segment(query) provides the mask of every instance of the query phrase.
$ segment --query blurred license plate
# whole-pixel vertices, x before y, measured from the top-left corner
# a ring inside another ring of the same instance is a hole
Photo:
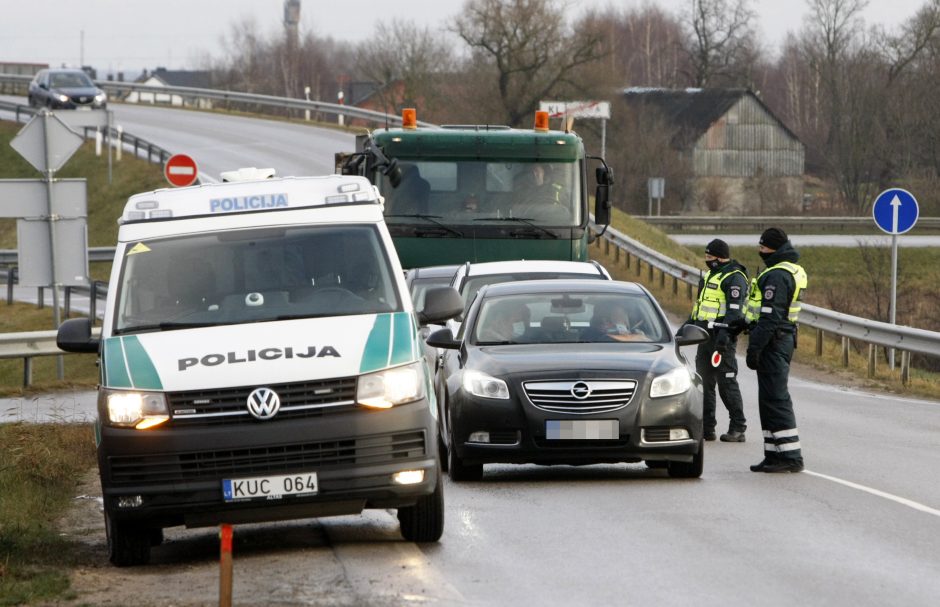
[[[228,502],[256,500],[273,500],[288,496],[295,496],[314,495],[318,493],[317,473],[311,472],[285,475],[245,478],[239,479],[223,479],[222,484],[224,501]]]
[[[619,420],[546,420],[546,438],[552,440],[614,440],[619,439]]]

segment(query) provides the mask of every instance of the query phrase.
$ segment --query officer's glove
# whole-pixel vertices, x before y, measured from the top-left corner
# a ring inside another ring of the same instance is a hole
[[[748,351],[746,355],[746,364],[749,369],[756,370],[758,366],[760,354],[752,351]]]
[[[722,350],[727,348],[730,344],[731,339],[727,331],[722,330],[718,332],[716,338],[715,342],[716,348]]]
[[[742,333],[747,331],[748,327],[747,321],[743,318],[739,318],[729,324],[729,330],[736,336]]]

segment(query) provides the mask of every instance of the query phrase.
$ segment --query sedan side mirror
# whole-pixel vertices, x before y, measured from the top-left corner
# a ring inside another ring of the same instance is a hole
[[[437,348],[450,349],[459,349],[460,345],[460,342],[455,340],[452,331],[448,328],[444,328],[431,333],[426,340],[427,345]]]
[[[685,324],[676,335],[676,341],[678,346],[695,345],[709,340],[709,334],[705,329],[696,325]]]
[[[91,326],[91,320],[87,318],[68,319],[60,325],[57,333],[56,344],[62,350],[69,352],[90,353],[99,351],[100,340],[92,337]]]
[[[455,317],[463,312],[463,302],[458,292],[453,287],[438,287],[427,289],[424,308],[418,312],[418,319],[421,325],[432,324],[442,324],[442,322]]]

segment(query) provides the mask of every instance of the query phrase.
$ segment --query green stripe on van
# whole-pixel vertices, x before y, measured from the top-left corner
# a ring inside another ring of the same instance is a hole
[[[132,387],[125,363],[123,345],[120,337],[112,337],[105,340],[103,351],[104,383],[105,387],[122,388],[128,388]]]
[[[163,386],[158,373],[151,359],[135,334],[123,338],[124,349],[131,375],[132,382],[135,388],[150,390],[162,390]]]
[[[360,373],[366,373],[388,367],[392,314],[378,314],[375,318],[375,322],[367,339],[360,364]]]
[[[404,364],[415,360],[413,344],[414,344],[414,331],[411,319],[411,315],[406,313],[395,313],[393,321],[393,327],[394,337],[390,363],[393,365],[400,364]]]

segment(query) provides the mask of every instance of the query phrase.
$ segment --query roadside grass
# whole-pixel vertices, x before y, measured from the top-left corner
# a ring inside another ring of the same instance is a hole
[[[847,369],[842,366],[841,340],[831,336],[824,340],[822,357],[815,356],[815,329],[805,328],[800,333],[800,346],[795,353],[795,361],[859,383],[868,388],[904,395],[940,399],[940,374],[912,367],[908,386],[901,383],[899,363],[892,371],[885,361],[883,350],[879,352],[874,377],[868,378],[868,348],[863,344],[853,344]],[[868,317],[864,310],[846,311],[845,306],[859,308],[873,296],[858,284],[866,279],[860,248],[852,249],[818,247],[806,249],[801,260],[810,277],[810,293],[814,284],[827,285],[815,297],[807,297],[810,303]],[[644,263],[638,275],[635,258],[627,268],[625,255],[616,260],[614,246],[606,255],[600,239],[590,249],[590,256],[603,264],[615,279],[641,283],[651,291],[665,310],[682,318],[689,316],[692,304],[688,286],[680,281],[676,289],[670,276],[663,281],[658,271],[650,278],[648,266]],[[902,305],[900,288],[898,321],[902,323],[904,309],[928,313],[940,295],[940,251],[933,249],[904,249],[899,256],[907,267],[918,270],[903,274],[908,293],[918,293],[908,307]],[[695,267],[703,267],[704,247],[685,247],[674,242],[664,233],[615,209],[611,226],[627,235],[671,257]],[[733,256],[747,266],[752,276],[761,265],[755,246],[749,250],[739,248],[732,250]],[[935,317],[924,314],[924,324],[911,323],[921,328],[933,321]],[[837,305],[825,298],[839,299],[843,305]],[[900,361],[900,352],[895,359]]]
[[[76,598],[70,588],[68,569],[75,565],[78,553],[77,545],[60,536],[56,523],[67,509],[81,478],[95,463],[95,449],[92,427],[88,424],[14,424],[0,424],[0,543],[0,606],[15,605]]]

